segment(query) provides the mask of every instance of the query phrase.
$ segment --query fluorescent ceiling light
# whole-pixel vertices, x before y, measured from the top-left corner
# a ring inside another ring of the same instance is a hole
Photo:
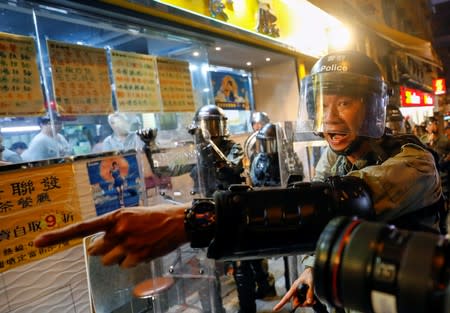
[[[25,126],[7,127],[2,127],[0,130],[1,133],[9,133],[20,132],[39,131],[40,129],[41,128],[37,125],[33,125],[29,126]]]

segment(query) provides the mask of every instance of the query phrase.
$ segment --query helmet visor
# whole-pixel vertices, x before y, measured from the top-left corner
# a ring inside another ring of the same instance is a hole
[[[277,147],[277,139],[276,137],[274,138],[258,138],[256,141],[255,146],[255,150],[257,153],[261,153],[274,154],[278,152]]]
[[[338,134],[352,134],[356,136],[381,137],[384,131],[385,123],[385,109],[387,102],[387,88],[384,81],[358,74],[338,72],[331,73],[320,73],[311,75],[304,78],[301,83],[301,91],[298,124],[297,132],[333,133]]]
[[[199,126],[202,131],[204,135],[207,134],[211,137],[223,137],[228,135],[227,128],[226,120],[224,119],[203,119],[198,122]]]

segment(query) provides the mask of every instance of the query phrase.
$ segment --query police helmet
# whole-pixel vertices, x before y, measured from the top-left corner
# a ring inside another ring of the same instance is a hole
[[[257,153],[263,152],[269,154],[277,153],[278,149],[277,148],[277,129],[275,124],[271,123],[267,123],[266,125],[261,128],[258,132],[256,136],[256,140],[255,149]]]
[[[388,100],[387,86],[379,68],[373,60],[361,53],[354,51],[344,51],[329,54],[319,59],[312,68],[311,73],[302,80],[301,84],[298,131],[303,132],[309,132],[322,133],[327,131],[326,115],[330,110],[323,98],[328,95],[349,97],[362,101],[364,111],[358,124],[357,135],[378,138],[383,135],[385,126],[385,111]]]
[[[201,129],[204,134],[209,134],[210,137],[225,137],[229,135],[227,127],[227,118],[222,108],[212,104],[203,106],[196,111],[193,122],[197,128]]]
[[[261,126],[261,128],[265,125],[270,122],[270,119],[266,112],[253,112],[251,116],[251,124],[253,128],[254,124],[259,123]]]
[[[400,110],[397,106],[393,105],[387,105],[386,110],[386,122],[400,122],[404,120],[404,118]]]

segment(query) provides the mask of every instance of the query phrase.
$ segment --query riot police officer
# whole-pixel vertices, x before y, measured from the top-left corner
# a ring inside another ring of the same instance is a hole
[[[211,197],[215,190],[225,190],[232,184],[239,184],[244,181],[240,174],[243,172],[242,159],[244,155],[241,145],[228,138],[229,134],[227,126],[227,118],[222,108],[215,105],[207,105],[200,108],[196,113],[189,131],[194,137],[197,146],[199,158],[198,157],[197,166],[192,169],[190,174],[194,182],[194,192],[199,193],[206,197]]]
[[[347,51],[333,53],[322,58],[314,65],[309,76],[302,81],[301,98],[306,108],[304,118],[300,121],[303,128],[317,133],[327,141],[328,147],[321,157],[316,168],[315,181],[332,181],[338,177],[357,177],[353,184],[366,185],[371,195],[376,220],[391,223],[401,228],[434,232],[438,231],[439,212],[443,203],[442,193],[435,159],[432,154],[414,135],[394,135],[390,132],[385,132],[385,111],[388,100],[387,86],[377,65],[365,55],[357,52]],[[315,302],[313,295],[314,288],[313,271],[313,257],[306,257],[304,261],[306,268],[274,310],[279,310],[290,298],[294,298],[294,305],[309,306]],[[309,288],[305,301],[301,304],[295,294],[296,288],[302,284],[307,284]]]
[[[243,168],[242,162],[243,154],[242,148],[239,144],[228,138],[229,134],[227,126],[227,118],[222,108],[215,105],[206,105],[197,110],[191,125],[189,131],[194,137],[198,154],[197,165],[192,168],[190,175],[194,183],[194,188],[193,193],[200,194],[204,197],[211,197],[216,190],[225,190],[232,184],[239,184],[243,182],[241,175]],[[216,312],[224,311],[222,304],[219,271],[215,269],[216,278],[214,283],[215,293],[213,299],[213,304]],[[203,311],[210,312],[209,301],[209,290],[203,288],[199,293]]]
[[[266,112],[253,112],[251,116],[250,122],[253,132],[244,142],[244,150],[246,161],[250,164],[253,158],[255,152],[256,136],[259,130],[265,126],[266,124],[270,122],[270,118]]]
[[[277,143],[276,125],[269,122],[267,115],[263,112],[256,112],[253,114],[252,125],[255,131],[246,142],[246,146],[251,141],[253,156],[251,160],[249,174],[252,186],[258,187],[265,186],[280,186],[280,174]],[[236,282],[240,307],[240,313],[256,313],[256,304],[255,300],[276,295],[273,276],[268,271],[268,264],[267,259],[259,259],[245,260],[233,262],[234,276]]]

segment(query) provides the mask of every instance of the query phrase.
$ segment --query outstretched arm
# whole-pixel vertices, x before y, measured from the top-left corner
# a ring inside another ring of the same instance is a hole
[[[94,241],[88,249],[89,255],[101,255],[103,264],[108,265],[118,264],[125,268],[136,266],[140,262],[147,261],[165,255],[188,241],[184,228],[184,210],[191,206],[191,202],[178,205],[166,204],[150,207],[137,207],[117,210],[101,216],[40,235],[33,241],[37,247],[44,247],[72,239],[79,238],[100,232],[104,232],[103,236]]]

